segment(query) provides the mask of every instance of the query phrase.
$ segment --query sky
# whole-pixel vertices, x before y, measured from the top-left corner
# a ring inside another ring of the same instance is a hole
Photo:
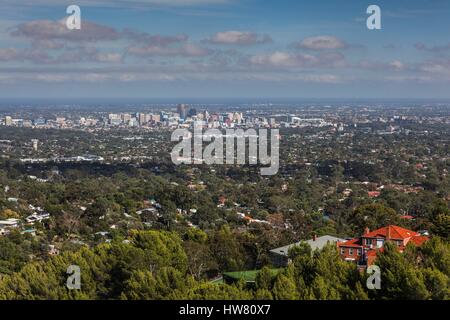
[[[0,98],[268,98],[370,98],[378,99],[403,98],[450,99],[450,0],[307,0],[21,0],[0,0]],[[69,30],[66,26],[66,8],[73,4],[81,7],[81,30]],[[366,11],[369,5],[378,5],[381,10],[381,30],[369,30],[365,22],[369,16]]]

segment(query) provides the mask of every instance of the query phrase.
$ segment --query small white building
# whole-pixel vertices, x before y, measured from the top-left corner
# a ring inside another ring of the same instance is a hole
[[[20,223],[20,221],[21,220],[17,219],[9,218],[11,219],[1,220],[0,221],[0,228],[15,228],[19,227]]]

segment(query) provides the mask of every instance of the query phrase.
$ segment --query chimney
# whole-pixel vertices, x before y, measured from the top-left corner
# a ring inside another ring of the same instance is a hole
[[[370,230],[367,226],[364,231],[364,234],[368,234],[370,231]]]

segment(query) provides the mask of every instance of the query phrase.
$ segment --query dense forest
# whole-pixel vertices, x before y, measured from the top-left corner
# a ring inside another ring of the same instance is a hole
[[[233,258],[240,255],[236,252],[241,249],[228,228],[224,227],[211,238],[204,232],[190,229],[184,236],[185,242],[177,233],[164,231],[137,231],[130,235],[129,242],[117,241],[90,249],[84,248],[42,261],[27,264],[18,272],[3,277],[0,283],[0,299],[144,299],[149,300],[174,299],[181,300],[186,299],[229,300],[254,299],[263,300],[276,299],[283,300],[348,299],[355,300],[378,299],[450,299],[449,283],[450,275],[450,245],[436,237],[420,248],[410,247],[402,254],[392,245],[387,245],[384,252],[377,257],[377,265],[383,270],[381,290],[368,292],[365,288],[366,276],[358,271],[355,265],[341,260],[334,246],[326,246],[323,250],[312,252],[308,245],[301,245],[290,252],[293,263],[275,277],[266,266],[257,273],[255,288],[249,288],[242,282],[231,285],[211,283],[197,279],[195,275],[209,259],[199,256],[209,254],[218,262],[231,265],[240,263]],[[74,264],[80,266],[82,273],[81,290],[69,290],[65,287],[67,266]],[[2,257],[18,262],[26,259],[16,251],[14,240],[2,240]],[[194,247],[198,255],[192,255]]]

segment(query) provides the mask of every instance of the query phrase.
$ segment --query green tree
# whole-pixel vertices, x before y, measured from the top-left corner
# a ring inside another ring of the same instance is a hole
[[[274,278],[274,277],[269,267],[263,267],[257,274],[255,281],[256,283],[256,288],[258,289],[262,289],[271,290]]]
[[[294,280],[287,276],[283,274],[278,274],[280,275],[276,278],[272,292],[275,300],[296,300],[300,297],[299,296],[296,285]]]
[[[410,263],[394,244],[390,243],[386,243],[384,247],[384,251],[378,253],[375,264],[379,266],[381,270],[381,289],[377,293],[377,297],[382,299],[403,300],[422,300],[430,298],[430,295],[425,285],[423,274]]]
[[[360,232],[362,230],[367,227],[373,230],[389,225],[398,225],[402,223],[399,216],[393,209],[378,203],[361,206],[357,208],[351,216],[349,222],[356,227],[356,231]]]

